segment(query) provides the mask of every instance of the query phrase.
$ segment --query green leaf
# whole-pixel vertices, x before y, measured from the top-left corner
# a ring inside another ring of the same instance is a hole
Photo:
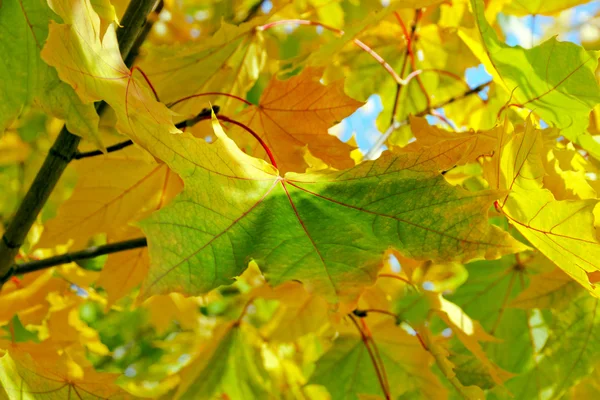
[[[204,344],[196,359],[182,373],[182,382],[175,397],[179,399],[213,399],[219,395],[229,399],[236,400],[267,398],[269,393],[268,376],[263,364],[259,348],[251,340],[251,336],[256,335],[246,326],[231,323],[221,326],[208,342]]]
[[[99,119],[93,104],[84,104],[69,85],[59,80],[56,71],[41,60],[40,53],[48,35],[48,21],[57,17],[44,1],[32,0],[5,0],[0,6],[0,53],[4,55],[0,68],[0,134],[31,105],[39,105],[47,112],[58,118],[66,120],[66,125],[69,131],[95,143],[98,147],[103,148],[98,131]]]
[[[444,152],[405,154],[386,153],[385,157],[342,171],[326,171],[310,174],[289,173],[281,178],[273,166],[244,154],[224,133],[215,120],[216,143],[210,144],[186,135],[165,137],[152,151],[156,156],[169,160],[169,164],[185,181],[185,191],[171,204],[140,223],[148,238],[152,264],[145,287],[145,296],[177,290],[189,294],[199,294],[229,282],[244,270],[251,259],[255,260],[271,282],[277,284],[290,280],[300,280],[331,300],[355,298],[365,286],[373,282],[384,252],[392,245],[411,258],[464,261],[476,258],[495,258],[523,247],[499,228],[487,224],[487,210],[499,193],[494,191],[472,193],[447,184],[439,173],[436,160],[444,156]]]
[[[410,335],[403,329],[395,325],[393,321],[386,319],[370,327],[373,340],[378,350],[383,368],[381,374],[387,376],[391,398],[397,398],[407,392],[418,390],[421,399],[439,399],[447,397],[446,390],[430,369],[435,360],[421,345],[416,337]],[[334,340],[333,345],[317,362],[316,368],[310,379],[309,384],[317,384],[325,386],[330,393],[332,400],[358,399],[362,395],[384,395],[368,350],[357,330],[347,320],[348,327],[344,327],[340,335]]]
[[[578,144],[595,157],[600,159],[600,144],[593,140],[586,132],[590,112],[600,101],[600,89],[595,74],[600,53],[595,51],[587,51],[580,46],[569,42],[560,42],[554,37],[530,49],[525,49],[519,46],[511,47],[499,40],[494,30],[488,23],[484,14],[484,5],[482,0],[470,0],[476,18],[482,43],[474,39],[473,32],[461,31],[461,36],[494,77],[495,81],[503,86],[508,93],[512,93],[512,102],[533,111],[549,124],[554,125],[562,129],[561,133],[570,140]]]

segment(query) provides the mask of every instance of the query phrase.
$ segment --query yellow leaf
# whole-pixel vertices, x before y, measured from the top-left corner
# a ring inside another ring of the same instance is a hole
[[[0,381],[9,399],[38,400],[70,399],[75,398],[83,400],[96,400],[100,398],[121,400],[134,398],[115,384],[115,380],[118,375],[109,373],[97,373],[89,363],[79,366],[71,361],[65,354],[56,361],[50,362],[34,358],[24,351],[10,351],[0,359]]]
[[[487,333],[483,328],[478,321],[473,320],[457,305],[445,299],[439,294],[428,294],[427,297],[429,298],[431,307],[437,314],[453,331],[466,348],[485,366],[488,372],[496,384],[501,385],[510,375],[491,362],[485,353],[479,342],[484,342],[497,341],[497,339]]]
[[[181,132],[173,125],[171,113],[165,106],[155,100],[145,81],[140,78],[141,74],[134,75],[125,65],[119,51],[114,25],[108,27],[104,36],[100,37],[100,18],[93,10],[89,0],[52,0],[51,8],[63,19],[64,24],[58,24],[52,20],[47,42],[41,54],[44,61],[56,68],[60,78],[71,85],[82,100],[87,103],[104,100],[115,110],[117,117],[117,130],[129,136],[135,141],[142,141],[149,136],[157,137]]]
[[[527,289],[520,293],[508,306],[527,309],[560,309],[576,298],[581,287],[559,268],[557,268],[550,272],[534,275]]]
[[[233,95],[245,95],[255,82],[266,60],[263,35],[257,28],[267,20],[264,16],[236,26],[224,22],[218,31],[208,39],[188,43],[157,47],[149,47],[147,55],[140,65],[148,75],[162,100],[168,103],[196,94],[210,92],[223,92]],[[210,100],[218,99],[217,104],[223,108],[232,100],[225,97],[201,97],[178,104],[177,110],[182,113],[197,113],[199,104],[205,105]],[[165,64],[164,59],[170,60]]]
[[[27,143],[23,142],[17,134],[13,132],[7,132],[2,136],[0,138],[0,166],[2,166],[20,163],[26,160],[31,151],[30,147]]]
[[[67,288],[67,284],[64,280],[58,279],[53,277],[54,272],[51,268],[42,272],[25,275],[23,279],[18,283],[12,282],[4,284],[0,292],[0,304],[3,304],[0,308],[0,325],[8,323],[15,314],[24,311],[41,306],[45,309],[49,308],[49,303],[45,300],[49,293],[63,291]]]
[[[447,131],[437,127],[431,126],[425,118],[410,117],[410,122],[411,128],[416,141],[401,149],[400,151],[413,152],[419,152],[426,148],[434,154],[439,153],[445,156],[437,158],[441,169],[445,170],[452,167],[476,161],[480,156],[491,154],[495,148],[498,132],[501,128],[495,128],[491,131],[473,132],[457,132]]]
[[[304,335],[313,332],[318,332],[328,321],[329,306],[327,302],[323,297],[313,294],[307,292],[303,285],[297,282],[288,282],[273,289],[268,293],[261,295],[261,298],[273,299],[279,301],[280,304],[274,315],[262,329],[264,336],[276,341],[287,342],[292,342]]]
[[[57,217],[51,220],[46,224],[41,238],[36,247],[49,248],[71,242],[74,249],[85,247],[92,236],[99,233],[105,233],[110,237],[123,237],[122,231],[130,221],[139,220],[168,203],[182,188],[182,183],[178,176],[171,172],[166,164],[158,164],[145,161],[142,152],[138,150],[126,156],[116,153],[81,161],[77,165],[80,175],[72,196],[60,206]]]
[[[353,148],[328,133],[328,129],[336,124],[359,108],[363,103],[354,100],[344,94],[343,81],[338,81],[325,86],[318,81],[322,75],[322,68],[306,68],[302,73],[289,79],[282,81],[274,77],[264,91],[258,106],[252,106],[245,110],[237,119],[244,123],[264,139],[274,154],[279,169],[282,173],[289,171],[304,172],[308,166],[304,158],[304,150],[307,146],[311,154],[337,169],[349,168],[355,165],[350,155]],[[265,151],[254,140],[251,155],[265,157]],[[232,131],[235,138],[248,137],[248,133],[235,126]]]
[[[127,295],[130,291],[141,283],[147,274],[150,262],[147,248],[143,247],[121,252],[110,254],[100,274],[97,284],[105,289],[107,293],[107,308],[111,307],[117,300]],[[143,236],[142,232],[138,228],[129,227],[128,233],[112,240],[117,241],[131,239]]]

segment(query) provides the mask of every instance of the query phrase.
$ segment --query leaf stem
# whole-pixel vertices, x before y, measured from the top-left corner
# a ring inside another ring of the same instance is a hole
[[[7,228],[0,241],[0,287],[13,275],[13,261],[37,217],[57,183],[59,179],[76,152],[81,138],[69,132],[65,126],[60,132],[18,209],[12,221]],[[135,59],[128,54],[138,51],[135,47],[142,44],[136,40],[143,31],[149,14],[156,4],[156,0],[138,0],[130,3],[121,21],[121,25],[117,30],[117,37],[120,51],[123,57],[131,64],[126,64],[129,68]],[[99,102],[95,108],[100,115],[105,106],[105,102]]]
[[[379,382],[386,399],[386,400],[390,400],[391,398],[388,388],[383,379],[379,366],[372,349],[369,345],[369,340],[367,336],[363,330],[352,315],[349,315],[350,320],[351,320],[357,329],[366,348],[377,376]],[[381,367],[383,368],[383,364]]]
[[[145,237],[98,246],[89,247],[80,251],[69,253],[43,259],[23,263],[15,265],[15,274],[19,275],[37,271],[47,268],[72,262],[82,260],[93,258],[104,255],[129,250],[147,246],[147,241]]]
[[[152,91],[157,102],[160,102],[160,99],[154,87],[149,78],[143,70],[138,66],[132,66],[130,70],[130,71],[132,75],[135,70],[139,71]]]
[[[376,52],[370,47],[359,39],[353,37],[352,41],[360,48],[369,54],[392,76],[396,83],[400,85],[406,85],[409,80],[402,79],[388,63]],[[292,24],[302,25],[319,26],[340,35],[344,34],[343,30],[315,21],[298,19],[289,19],[287,20],[280,20],[271,22],[257,28],[258,30],[265,31],[276,26]]]
[[[245,130],[249,133],[258,141],[261,146],[265,151],[272,165],[276,168],[278,168],[275,158],[272,152],[269,147],[266,143],[256,132],[246,125],[240,122],[223,115],[218,115],[217,118],[218,120],[228,122],[238,126]],[[180,125],[183,123],[175,124],[179,128],[192,125],[201,121],[210,119],[212,117],[209,115],[203,115],[203,112],[194,117],[183,122],[188,124]]]
[[[224,96],[236,99],[248,105],[253,105],[253,104],[246,100],[238,96],[227,93],[221,92],[209,92],[205,93],[196,94],[188,96],[187,96],[168,104],[167,107],[171,108],[177,104],[184,101],[194,98],[198,97],[215,95],[218,96]]]
[[[240,127],[248,132],[256,139],[266,152],[269,159],[272,165],[276,168],[278,167],[273,154],[268,146],[260,136],[248,126],[244,124],[234,120],[222,115],[219,115],[218,119],[231,123]]]

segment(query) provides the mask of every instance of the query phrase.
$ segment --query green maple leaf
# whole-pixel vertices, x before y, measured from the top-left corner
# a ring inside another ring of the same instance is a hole
[[[567,42],[560,42],[554,37],[530,49],[525,49],[519,46],[511,47],[499,40],[494,30],[488,23],[484,14],[484,3],[479,0],[472,0],[471,4],[476,18],[482,43],[478,43],[466,30],[461,32],[461,36],[494,77],[512,96],[512,102],[533,111],[548,123],[562,129],[561,133],[570,140],[580,145],[595,157],[600,159],[600,145],[586,131],[590,112],[600,101],[600,88],[596,79],[595,72],[600,54],[596,51],[587,51],[580,46]]]
[[[390,246],[413,258],[445,260],[467,260],[475,258],[495,258],[503,254],[513,252],[521,246],[505,232],[487,224],[487,209],[499,193],[494,191],[472,193],[447,184],[439,173],[436,159],[446,156],[443,152],[396,155],[389,153],[376,161],[364,163],[348,170],[301,174],[288,173],[282,178],[273,166],[245,154],[227,137],[215,120],[214,125],[218,140],[211,145],[187,135],[166,137],[154,150],[158,152],[167,151],[173,155],[168,164],[185,180],[185,191],[171,204],[140,224],[148,237],[152,264],[145,288],[146,295],[176,291],[197,295],[228,282],[244,270],[250,260],[255,260],[273,284],[295,279],[303,281],[330,299],[355,297],[363,287],[373,282],[383,254]]]
[[[370,330],[381,359],[380,372],[382,376],[386,376],[392,399],[416,390],[420,399],[432,399],[445,398],[447,391],[430,369],[435,359],[421,345],[416,337],[410,335],[391,320],[387,319],[371,326]],[[329,391],[333,400],[342,399],[357,399],[364,395],[383,395],[382,388],[365,343],[354,327],[349,324],[334,341],[332,346],[317,362],[316,368],[310,379],[309,384],[317,384],[325,386]]]
[[[55,70],[42,61],[40,53],[48,35],[48,20],[58,19],[45,2],[29,0],[8,0],[3,2],[0,7],[0,53],[4,54],[3,61],[0,65],[0,132],[4,131],[13,121],[19,117],[25,108],[33,104],[38,104],[47,112],[58,118],[66,120],[66,125],[69,131],[94,142],[97,146],[102,147],[98,131],[99,118],[92,104],[84,104],[70,86],[60,80]]]

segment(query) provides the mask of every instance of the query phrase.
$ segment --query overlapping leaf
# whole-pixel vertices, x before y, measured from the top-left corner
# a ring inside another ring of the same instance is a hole
[[[594,75],[599,55],[594,51],[588,51],[577,45],[567,42],[560,42],[553,38],[531,49],[524,49],[518,46],[510,47],[499,40],[494,30],[486,21],[483,2],[479,0],[472,0],[471,4],[476,17],[480,35],[483,43],[477,43],[469,33],[463,32],[462,37],[494,77],[497,82],[502,84],[508,93],[513,93],[513,103],[532,110],[548,123],[561,128],[564,136],[581,146],[597,158],[600,158],[600,145],[586,133],[589,113],[600,100],[600,88]]]
[[[183,373],[182,384],[175,395],[179,399],[211,399],[218,395],[234,400],[242,400],[250,398],[260,398],[268,396],[269,389],[266,371],[263,366],[259,350],[249,338],[250,334],[243,330],[252,328],[231,323],[223,326],[214,335],[209,342],[204,344],[198,356]]]
[[[100,18],[92,9],[89,0],[79,0],[73,3],[65,0],[52,1],[53,10],[63,18],[64,24],[51,23],[47,42],[42,52],[42,58],[48,63],[56,68],[61,79],[72,86],[83,101],[89,103],[103,99],[114,109],[117,116],[117,129],[144,146],[152,139],[180,131],[173,125],[170,111],[162,104],[155,101],[145,82],[131,73],[122,60],[116,38],[114,24],[108,27],[104,36],[100,37]]]
[[[334,168],[343,169],[355,165],[349,153],[354,149],[326,131],[359,108],[363,104],[344,95],[342,80],[325,86],[319,82],[322,74],[322,69],[307,68],[300,74],[284,81],[273,78],[263,92],[258,106],[252,106],[245,110],[238,119],[265,139],[269,147],[273,152],[280,171],[305,172],[307,165],[304,156],[306,148],[315,156]],[[265,157],[264,151],[256,141],[252,145],[252,155]],[[247,137],[247,133],[237,126],[232,133],[236,137],[242,136]]]
[[[412,131],[416,141],[403,148],[402,151],[409,152],[419,152],[425,149],[432,152],[437,152],[444,155],[439,158],[439,164],[441,169],[445,170],[454,166],[476,161],[481,156],[486,155],[490,155],[496,147],[497,133],[500,127],[488,132],[451,132],[428,124],[427,119],[411,117],[410,122]]]
[[[130,399],[134,398],[115,384],[116,375],[97,373],[90,364],[82,366],[78,363],[87,364],[82,360],[72,361],[66,354],[57,361],[48,362],[41,360],[34,360],[28,353],[19,351],[12,351],[5,354],[0,360],[0,382],[9,399],[38,399],[42,400],[69,399],[96,400],[100,398],[121,399]]]
[[[98,132],[98,116],[92,104],[85,104],[78,98],[73,89],[59,79],[55,70],[42,61],[40,53],[48,35],[48,21],[57,17],[44,1],[26,0],[10,0],[2,3],[0,10],[0,52],[6,55],[0,67],[0,133],[4,131],[14,120],[18,118],[25,108],[35,103],[43,107],[48,113],[65,120],[68,130],[87,139],[102,147]]]
[[[312,174],[287,174],[283,179],[272,166],[244,154],[225,136],[219,125],[215,124],[218,140],[212,145],[184,136],[176,145],[185,147],[186,157],[178,157],[171,165],[185,180],[186,189],[172,204],[141,224],[150,241],[150,253],[153,263],[145,289],[148,294],[179,290],[185,293],[201,293],[227,282],[243,271],[250,260],[254,259],[274,285],[294,278],[304,282],[331,299],[356,297],[362,287],[373,281],[381,256],[390,245],[411,257],[444,260],[464,260],[483,257],[492,258],[517,250],[520,246],[504,232],[488,225],[485,216],[490,203],[498,194],[494,192],[470,193],[447,184],[439,174],[435,160],[442,155],[423,153],[407,155],[390,155],[341,172],[329,171]]]
[[[492,159],[487,169],[487,178],[492,187],[511,190],[510,194],[498,203],[509,220],[533,245],[574,279],[593,293],[600,293],[590,281],[589,274],[600,270],[600,244],[594,227],[595,219],[593,211],[597,203],[596,199],[557,201],[549,190],[542,187],[545,172],[542,160],[542,148],[540,131],[533,128],[531,121],[527,121],[524,132],[511,136],[503,135],[499,141],[499,150]]]
[[[110,237],[120,236],[127,223],[138,220],[163,206],[181,190],[182,186],[178,177],[170,171],[167,165],[147,161],[139,150],[133,151],[129,149],[127,153],[113,153],[107,156],[80,161],[77,166],[80,173],[79,180],[72,196],[60,206],[57,217],[48,222],[37,246],[49,248],[72,241],[72,248],[83,248],[89,239],[98,233],[105,233]]]
[[[164,102],[172,102],[187,96],[207,92],[221,92],[244,96],[256,81],[266,61],[266,55],[262,34],[257,28],[262,23],[266,22],[266,18],[256,18],[249,22],[237,26],[226,23],[208,40],[158,47],[151,47],[141,66],[147,73]],[[182,112],[194,111],[197,104],[206,104],[206,97],[197,101],[190,101],[182,104],[178,110]],[[220,97],[219,102],[226,102],[226,98]],[[166,58],[170,63],[163,63]]]
[[[370,332],[380,355],[381,363],[386,375],[390,393],[394,398],[416,390],[419,394],[419,398],[438,399],[447,397],[446,390],[432,371],[433,357],[424,350],[416,337],[410,335],[388,318],[370,327]],[[354,326],[347,326],[335,340],[332,346],[319,361],[309,383],[324,385],[329,391],[332,399],[358,399],[362,395],[384,395],[365,342]]]

